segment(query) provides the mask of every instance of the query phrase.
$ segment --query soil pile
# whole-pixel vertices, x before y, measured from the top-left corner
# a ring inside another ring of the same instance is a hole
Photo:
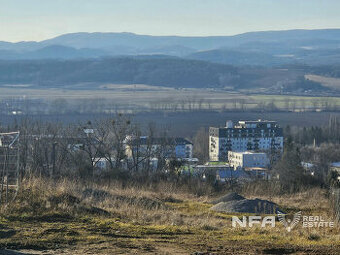
[[[279,209],[278,205],[272,202],[267,200],[255,199],[247,199],[236,193],[231,193],[225,196],[224,196],[219,199],[212,202],[215,205],[210,209],[217,212],[238,213],[248,213],[269,214],[276,214]]]

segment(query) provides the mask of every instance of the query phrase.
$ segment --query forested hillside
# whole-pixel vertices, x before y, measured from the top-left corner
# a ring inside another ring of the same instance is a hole
[[[209,87],[223,87],[232,84],[238,84],[239,81],[237,68],[230,66],[199,61],[173,58],[146,58],[138,57],[136,58],[128,57],[122,58],[109,58],[96,60],[92,59],[63,61],[59,60],[31,61],[0,61],[0,84],[31,84],[41,86],[55,86],[85,82],[112,83],[122,83],[131,84],[135,83],[173,87],[192,87],[196,88]]]

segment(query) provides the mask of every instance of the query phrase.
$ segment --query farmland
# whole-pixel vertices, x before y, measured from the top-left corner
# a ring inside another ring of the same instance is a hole
[[[340,90],[340,79],[338,78],[329,77],[317,75],[306,75],[305,77],[310,80],[321,83],[323,86],[331,88],[331,89]]]
[[[337,110],[340,106],[340,98],[336,97],[291,95],[267,95],[251,94],[218,89],[203,89],[185,88],[179,89],[146,85],[123,85],[101,84],[94,84],[99,89],[84,89],[79,85],[72,88],[52,88],[22,87],[0,87],[0,100],[13,98],[40,99],[50,102],[59,99],[64,99],[71,104],[90,103],[94,101],[100,101],[104,105],[119,105],[121,109],[144,110],[163,110],[167,111],[206,110],[236,110],[240,109],[244,110],[257,108],[270,108],[270,110],[278,109],[292,111],[324,110],[324,108],[331,107]]]

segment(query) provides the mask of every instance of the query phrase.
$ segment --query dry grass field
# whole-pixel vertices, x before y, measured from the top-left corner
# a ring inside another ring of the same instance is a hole
[[[279,222],[275,227],[231,228],[231,214],[212,212],[209,203],[215,197],[207,196],[196,196],[184,189],[165,183],[146,188],[138,188],[130,186],[124,188],[113,182],[110,186],[82,185],[78,182],[65,180],[56,183],[48,180],[31,179],[25,181],[14,203],[1,210],[0,225],[0,248],[14,250],[21,253],[6,253],[10,254],[338,254],[340,247],[339,228],[307,229],[298,226],[289,234]],[[314,189],[289,196],[271,196],[270,198],[286,211],[301,210],[307,214],[330,216],[329,204],[324,190]],[[248,198],[253,196],[244,193]],[[3,249],[0,254],[6,254]]]
[[[124,107],[142,110],[166,110],[176,111],[181,110],[204,109],[222,110],[225,109],[241,109],[245,110],[260,107],[287,109],[291,111],[302,111],[320,109],[327,107],[340,108],[340,97],[326,97],[322,96],[318,97],[285,95],[265,95],[243,94],[238,92],[212,89],[178,89],[145,85],[95,84],[91,85],[87,84],[83,85],[75,86],[71,89],[67,87],[63,88],[51,88],[17,87],[0,87],[0,99],[15,98],[43,99],[48,101],[52,101],[58,99],[64,99],[71,103],[83,102],[87,100],[98,100],[109,104],[120,105],[120,107]],[[92,86],[93,90],[88,88]]]
[[[306,79],[321,83],[323,86],[331,88],[331,89],[340,90],[340,78],[336,78],[328,77],[317,75],[313,75],[309,74],[311,75],[305,75]]]

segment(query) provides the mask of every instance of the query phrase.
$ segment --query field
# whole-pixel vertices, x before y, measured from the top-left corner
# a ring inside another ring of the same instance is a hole
[[[308,79],[317,82],[321,83],[323,86],[331,88],[331,89],[340,90],[340,79],[338,78],[327,77],[318,75],[305,75],[306,79]]]
[[[213,89],[178,89],[145,85],[89,84],[81,84],[70,87],[45,89],[36,87],[15,86],[7,87],[0,87],[0,99],[12,98],[43,99],[50,102],[59,99],[64,99],[71,104],[97,103],[100,102],[105,105],[112,106],[114,105],[123,108],[137,111],[148,110],[178,111],[183,110],[207,110],[240,109],[244,110],[257,108],[262,109],[282,109],[290,111],[297,111],[322,110],[326,108],[338,109],[340,106],[340,97],[327,97],[321,96],[317,97],[305,96],[283,95],[262,95],[242,93],[233,91]],[[110,107],[106,110],[110,112]]]
[[[226,193],[198,196],[182,188],[162,182],[149,188],[127,186],[123,188],[118,183],[113,183],[109,186],[89,184],[84,186],[75,181],[64,180],[56,183],[48,180],[31,179],[25,181],[15,201],[6,208],[2,208],[0,222],[0,248],[21,251],[17,254],[183,254],[337,254],[340,248],[339,228],[308,229],[298,226],[288,233],[278,221],[275,227],[231,228],[231,214],[212,212],[209,203],[212,199]],[[313,189],[292,195],[280,196],[271,195],[270,199],[275,202],[286,212],[295,212],[299,210],[308,215],[320,215],[331,218],[330,206],[324,190]],[[243,194],[248,197],[255,197],[245,190]],[[259,193],[257,197],[270,198]],[[49,191],[45,187],[55,187]]]

